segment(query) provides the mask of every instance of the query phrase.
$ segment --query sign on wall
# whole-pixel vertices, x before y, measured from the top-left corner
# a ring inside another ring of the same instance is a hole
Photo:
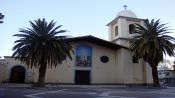
[[[91,67],[92,61],[92,48],[87,46],[81,45],[83,46],[77,46],[76,51],[76,66],[79,67]]]

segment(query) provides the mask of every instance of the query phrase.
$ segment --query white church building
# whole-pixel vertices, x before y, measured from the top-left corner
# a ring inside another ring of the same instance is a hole
[[[73,60],[67,59],[60,65],[56,67],[50,68],[47,69],[45,80],[46,83],[67,84],[86,84],[84,85],[91,84],[151,84],[152,80],[151,69],[149,65],[142,60],[132,56],[131,52],[129,50],[129,43],[128,38],[133,36],[132,31],[135,23],[142,24],[144,20],[139,18],[131,11],[127,10],[123,10],[117,14],[116,18],[107,24],[109,30],[108,35],[109,33],[109,41],[104,40],[93,36],[85,36],[68,38],[74,50],[74,54],[72,54]],[[4,81],[12,83],[27,83],[36,82],[38,78],[38,69],[28,69],[25,65],[20,62],[9,56],[5,56],[4,59],[0,59],[0,82]]]

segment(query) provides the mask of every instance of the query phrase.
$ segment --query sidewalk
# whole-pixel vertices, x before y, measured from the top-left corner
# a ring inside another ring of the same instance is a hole
[[[129,86],[123,85],[46,85],[49,87],[55,87],[53,86],[62,87],[72,87],[79,88],[77,87],[86,88],[103,88],[107,87],[112,88],[124,88]]]
[[[119,88],[124,87],[129,87],[125,85],[65,85],[59,84],[61,85],[57,84],[59,85],[53,84],[47,84],[46,83],[45,88],[49,87],[48,88],[63,87],[72,87],[79,88],[77,87],[88,88],[94,88],[107,87],[114,88],[121,87]],[[0,85],[0,87],[20,87],[25,88],[26,87],[27,88],[32,87],[32,84],[24,84],[10,83],[4,83]]]
[[[136,88],[141,89],[161,89],[170,88],[167,86],[158,87],[146,86],[135,86],[121,85],[67,85],[57,84],[59,85],[53,84],[46,84],[45,87],[42,87],[43,88],[56,88],[61,87],[61,88],[65,87],[74,88],[126,88],[130,89],[128,88],[133,89],[131,88],[138,89]],[[32,87],[32,84],[24,84],[10,83],[4,83],[0,85],[0,88],[7,88],[5,87],[12,88],[37,88],[37,87]],[[171,87],[174,88],[175,88],[175,87]],[[39,88],[40,88],[39,86],[38,89]]]
[[[32,87],[32,84],[23,84],[11,83],[4,83],[0,85],[0,87],[21,87],[25,88],[26,87]]]

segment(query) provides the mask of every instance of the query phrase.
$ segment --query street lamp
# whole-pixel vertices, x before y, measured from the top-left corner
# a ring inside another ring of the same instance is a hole
[[[5,16],[1,14],[3,13],[0,13],[0,23],[3,23],[3,21],[1,21],[1,19],[5,18],[3,17]]]

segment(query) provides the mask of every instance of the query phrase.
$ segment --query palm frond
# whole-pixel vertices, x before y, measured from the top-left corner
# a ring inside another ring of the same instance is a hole
[[[12,35],[18,37],[19,39],[14,42],[15,44],[13,48],[11,49],[15,52],[12,55],[12,57],[16,57],[14,58],[21,61],[21,62],[26,64],[29,68],[35,67],[39,68],[39,66],[44,66],[41,64],[45,63],[48,67],[56,66],[62,63],[62,61],[66,59],[66,57],[72,59],[71,54],[72,50],[72,46],[67,42],[66,42],[63,40],[67,37],[65,36],[57,36],[57,34],[63,33],[67,31],[65,30],[57,30],[63,25],[60,25],[55,27],[56,24],[57,23],[52,20],[51,22],[47,23],[45,19],[39,19],[33,21],[35,22],[29,21],[31,27],[29,28],[22,28],[19,30],[20,34],[18,34]]]
[[[131,45],[130,46],[131,50],[133,53],[133,55],[135,55],[140,58],[143,58],[144,60],[153,64],[154,62],[154,66],[158,62],[162,61],[163,59],[163,54],[168,54],[169,56],[173,56],[174,54],[175,45],[174,47],[175,38],[166,34],[171,33],[166,25],[167,24],[161,24],[160,20],[156,20],[156,22],[153,18],[151,21],[147,20],[144,20],[144,24],[143,25],[137,24],[135,24],[135,30],[134,30],[136,34],[130,41]]]

